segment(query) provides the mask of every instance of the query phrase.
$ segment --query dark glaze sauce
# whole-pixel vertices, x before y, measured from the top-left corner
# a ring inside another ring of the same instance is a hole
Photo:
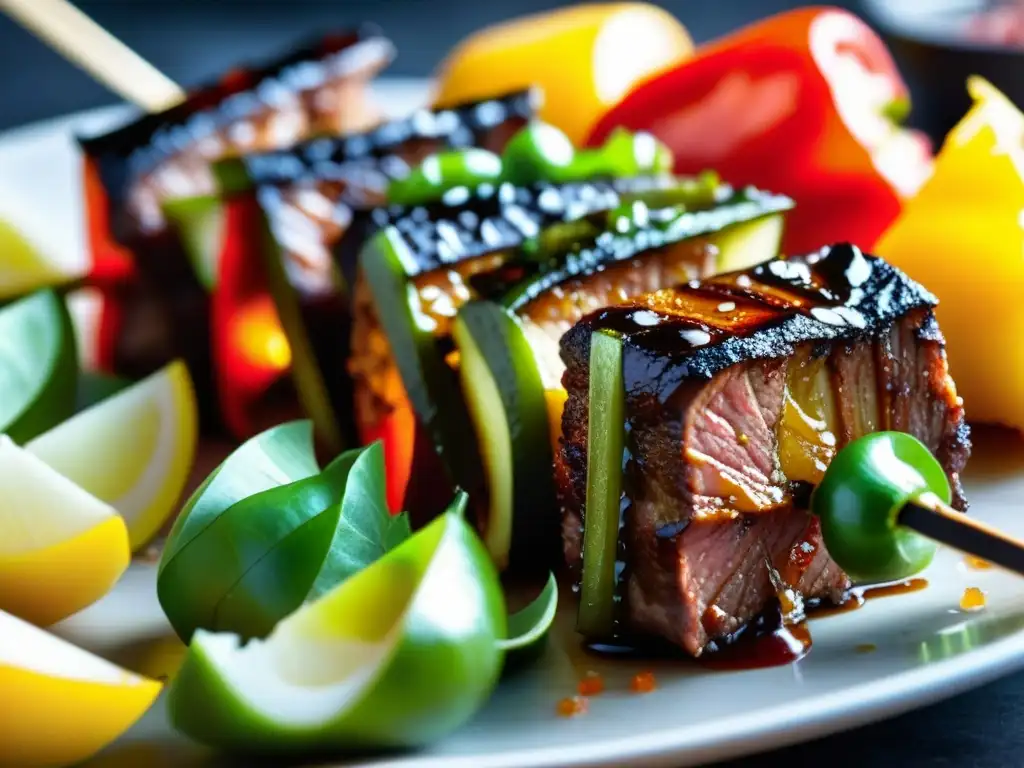
[[[812,645],[811,634],[805,622],[785,624],[777,603],[733,635],[711,643],[698,661],[702,666],[716,670],[738,671],[781,666],[797,662],[809,653]]]
[[[719,670],[745,670],[784,665],[798,661],[810,652],[812,644],[811,632],[806,622],[784,626],[779,610],[773,609],[764,613],[735,636],[727,639],[721,646],[702,657],[701,662],[706,667]],[[852,589],[843,605],[823,605],[809,606],[808,618],[815,619],[857,610],[870,600],[917,592],[927,587],[928,581],[922,578],[913,578],[904,581]]]
[[[696,660],[701,666],[717,671],[740,671],[782,666],[797,662],[808,654],[812,647],[812,634],[807,622],[785,623],[779,603],[774,601],[769,607],[735,634],[713,641],[706,647],[703,655]],[[927,579],[913,578],[904,581],[852,589],[846,602],[839,606],[808,603],[808,619],[816,619],[857,610],[870,600],[916,592],[928,587]],[[643,639],[633,643],[624,637],[602,643],[591,643],[583,645],[586,651],[606,657],[668,659],[682,659],[680,650],[660,639]]]
[[[840,605],[826,605],[816,606],[810,617],[819,618],[851,612],[860,609],[869,600],[917,592],[925,589],[928,585],[927,580],[922,578],[912,578],[906,580],[870,586],[852,588],[846,601]]]
[[[774,600],[771,605],[737,632],[710,642],[699,659],[692,659],[664,639],[653,637],[628,637],[624,635],[599,642],[584,642],[582,646],[585,652],[606,658],[623,658],[664,662],[678,661],[685,663],[695,662],[710,669],[723,670],[754,669],[785,665],[798,661],[808,653],[812,645],[809,629],[804,622],[789,624],[784,623],[780,604]]]
[[[854,340],[887,331],[892,322],[913,309],[935,307],[937,299],[894,267],[847,244],[838,244],[806,257],[772,260],[755,268],[648,294],[640,301],[597,311],[586,317],[563,338],[562,345],[588,343],[593,331],[611,332],[624,338],[624,374],[628,393],[650,393],[664,399],[686,380],[705,381],[736,362],[787,356],[797,343],[819,341]]]

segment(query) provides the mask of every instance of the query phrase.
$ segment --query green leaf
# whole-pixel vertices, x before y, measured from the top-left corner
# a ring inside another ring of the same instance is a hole
[[[330,550],[333,534],[338,529],[339,516],[351,469],[360,452],[354,451],[338,457],[319,475],[256,494],[235,504],[213,523],[209,531],[229,537],[227,541],[211,537],[203,540],[203,549],[216,548],[223,552],[222,571],[228,578],[237,573],[233,583],[221,588],[220,573],[202,578],[204,585],[196,585],[194,592],[217,600],[204,622],[201,616],[196,626],[232,631],[245,637],[261,637],[270,632],[279,620],[301,606]],[[193,553],[186,565],[196,574],[196,556],[205,561],[205,553]]]
[[[343,453],[319,472],[313,455],[312,428],[309,420],[282,425],[258,436],[232,454],[195,493],[172,532],[158,575],[158,596],[170,623],[186,641],[198,629],[229,631],[246,638],[266,636],[283,617],[361,571],[408,538],[411,532],[407,516],[391,517],[387,505],[384,457],[381,443]]]
[[[543,649],[557,611],[558,595],[557,582],[554,573],[550,573],[547,582],[539,595],[527,606],[509,617],[506,639],[498,642],[499,648],[508,652],[506,659],[506,666],[518,665],[537,657]]]
[[[15,442],[23,444],[70,417],[73,413],[78,370],[77,349],[73,325],[64,301],[51,290],[42,290],[0,308],[0,433],[7,433]]]
[[[393,545],[405,540],[390,534],[392,523],[386,499],[386,474],[382,444],[377,442],[364,449],[346,452],[341,458],[351,457],[351,469],[341,503],[339,516],[333,537],[319,573],[308,595],[310,599],[318,597],[383,556]]]
[[[331,476],[337,462],[322,473],[266,490],[240,500],[218,515],[167,563],[158,576],[158,597],[169,620],[182,639],[188,639],[197,628],[230,630],[247,638],[265,634],[282,617],[301,604],[326,553],[332,527],[316,542],[301,536],[289,540],[310,518],[339,504],[344,481],[339,485]],[[281,558],[296,567],[279,570],[270,567]],[[226,610],[220,603],[231,593],[235,593]],[[233,612],[231,608],[240,604],[254,610]],[[251,579],[246,576],[255,569]]]
[[[281,618],[296,610],[302,603],[311,583],[316,579],[326,548],[336,524],[336,513],[340,508],[339,504],[308,517],[272,546],[249,567],[213,609],[209,629],[230,631],[245,637],[263,637],[270,633]]]
[[[385,550],[389,551],[402,543],[412,535],[412,530],[408,512],[402,512],[392,516],[384,536],[384,546]]]
[[[262,491],[318,474],[319,470],[314,453],[312,424],[307,419],[282,424],[253,437],[233,452],[196,490],[179,515],[167,541],[160,564],[161,573],[172,559],[219,516],[237,502]]]
[[[241,644],[236,636],[198,631],[166,696],[170,724],[190,738],[213,747],[246,755],[306,757],[319,753],[364,753],[369,750],[418,747],[437,741],[469,721],[488,700],[500,676],[504,654],[496,643],[507,634],[505,605],[498,574],[478,536],[461,516],[443,514],[358,574],[280,621],[267,639]]]

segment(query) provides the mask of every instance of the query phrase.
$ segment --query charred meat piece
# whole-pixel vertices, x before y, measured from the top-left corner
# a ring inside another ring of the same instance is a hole
[[[568,399],[563,414],[563,442],[556,473],[563,513],[563,542],[567,560],[581,582],[580,630],[591,637],[642,634],[661,636],[697,656],[714,640],[733,634],[767,607],[776,594],[765,561],[770,561],[788,585],[812,600],[843,601],[850,581],[828,556],[813,518],[793,500],[797,489],[818,482],[838,447],[875,429],[913,433],[933,451],[948,472],[957,509],[966,508],[959,477],[971,450],[963,408],[947,370],[943,338],[933,316],[935,297],[888,264],[843,243],[804,258],[772,260],[754,268],[652,293],[635,302],[591,313],[561,339]]]
[[[229,195],[248,189],[261,190],[261,203],[269,217],[282,216],[292,219],[303,213],[314,222],[328,220],[341,228],[325,230],[321,239],[342,269],[343,277],[350,285],[354,279],[358,253],[367,237],[411,212],[399,206],[389,206],[386,192],[391,181],[402,178],[430,155],[444,150],[478,147],[500,154],[508,140],[534,116],[539,102],[539,92],[524,89],[499,97],[438,110],[422,109],[405,118],[391,121],[364,133],[314,139],[289,148],[243,156],[218,166],[221,190]],[[450,200],[437,207],[448,211],[458,203]],[[467,201],[468,193],[458,202]]]
[[[456,483],[478,497],[482,481],[480,459],[458,379],[459,352],[451,340],[451,324],[460,307],[470,300],[500,296],[526,278],[558,271],[566,278],[582,271],[588,263],[632,256],[661,238],[667,245],[696,233],[684,227],[661,233],[650,227],[632,235],[640,249],[581,248],[607,230],[608,211],[643,200],[686,202],[718,213],[704,213],[719,227],[764,215],[767,211],[734,191],[718,183],[658,176],[517,187],[510,184],[478,188],[468,200],[450,195],[437,204],[374,214],[394,221],[371,241],[361,260],[363,278],[356,284],[351,360],[357,422],[364,441],[381,437],[395,450],[389,476],[399,485],[393,492],[418,519],[428,519]]]
[[[628,301],[659,288],[759,263],[777,255],[786,213],[793,203],[787,198],[750,189],[739,191],[718,184],[712,202],[692,203],[682,210],[629,207],[613,212],[603,231],[588,243],[583,233],[584,219],[567,227],[578,240],[576,250],[568,250],[561,266],[521,281],[501,297],[472,301],[460,310],[452,330],[460,365],[460,376],[479,453],[483,459],[486,485],[470,499],[485,543],[498,566],[546,570],[558,559],[557,509],[550,471],[558,443],[565,392],[560,384],[564,367],[559,356],[559,338],[590,311]],[[540,237],[550,244],[566,239],[554,228]]]
[[[226,216],[233,225],[222,240],[249,264],[266,266],[270,289],[292,348],[292,369],[304,410],[314,420],[319,436],[334,450],[358,440],[352,420],[352,391],[346,368],[351,326],[351,289],[355,282],[356,256],[368,236],[412,212],[385,204],[389,181],[409,173],[426,155],[452,147],[479,146],[499,153],[508,139],[532,117],[538,94],[519,90],[506,96],[438,111],[424,110],[361,134],[310,141],[289,150],[247,156],[220,164],[217,169],[226,197]],[[440,203],[436,209],[451,215],[455,205]],[[204,258],[218,260],[212,253]]]
[[[163,230],[166,224],[161,208],[163,200],[215,193],[216,185],[210,164],[223,158],[286,147],[315,135],[334,135],[364,130],[380,121],[380,115],[366,104],[364,91],[368,83],[393,57],[392,44],[373,28],[331,35],[260,68],[231,70],[219,82],[196,90],[181,104],[157,114],[146,115],[112,132],[80,140],[89,176],[100,183],[105,211],[95,211],[96,215],[106,214],[114,240],[131,249],[137,239]]]
[[[204,410],[210,411],[208,309],[197,275],[176,232],[167,226],[163,205],[171,199],[208,197],[217,191],[210,164],[225,157],[290,145],[314,135],[360,131],[380,121],[380,115],[366,100],[367,83],[393,58],[392,44],[370,27],[361,30],[331,35],[263,67],[231,71],[219,82],[192,92],[183,103],[158,114],[146,115],[108,134],[78,139],[84,155],[84,180],[93,280],[116,301],[123,282],[142,281],[141,293],[160,295],[164,310],[160,319],[175,340],[170,353],[187,359],[200,386]],[[117,343],[117,334],[134,318],[122,317],[122,326],[105,333],[113,341],[101,363],[133,377],[151,372],[155,360],[131,357],[133,346]]]

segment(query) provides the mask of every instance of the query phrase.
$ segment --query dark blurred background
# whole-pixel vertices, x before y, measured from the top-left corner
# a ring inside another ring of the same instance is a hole
[[[78,0],[78,6],[173,79],[184,85],[193,85],[210,78],[240,61],[267,57],[315,33],[365,20],[377,22],[397,46],[399,56],[387,74],[402,76],[426,76],[459,39],[482,26],[510,16],[540,11],[572,4],[546,0]],[[31,121],[111,103],[117,98],[10,20],[0,16],[0,130]],[[762,16],[807,4],[791,0],[669,0],[657,3],[681,18],[697,42],[714,38]],[[852,8],[859,6],[858,0],[847,0],[832,4]]]
[[[365,21],[376,22],[397,46],[399,56],[386,75],[417,78],[429,75],[453,45],[476,29],[506,18],[573,4],[557,0],[79,0],[78,6],[173,79],[189,87],[208,81],[235,64],[263,61],[316,34]],[[1024,103],[1024,48],[986,48],[970,44],[948,47],[951,31],[963,28],[972,13],[986,6],[1020,3],[1021,13],[1013,24],[1018,45],[1024,45],[1024,0],[834,0],[824,3],[855,11],[882,33],[912,91],[914,107],[908,122],[939,142],[970,105],[964,84],[969,73],[986,76],[1019,104]],[[114,102],[116,97],[0,13],[0,129]],[[812,3],[795,0],[653,0],[682,20],[697,43],[709,41],[765,16]]]

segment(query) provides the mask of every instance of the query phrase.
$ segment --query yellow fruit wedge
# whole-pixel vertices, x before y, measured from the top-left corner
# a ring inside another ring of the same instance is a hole
[[[114,509],[83,490],[5,436],[0,436],[0,609],[16,615],[39,626],[47,626],[63,619],[90,605],[109,591],[127,568],[130,558],[127,528]]]
[[[947,136],[936,158],[934,173],[915,197],[907,202],[901,214],[872,250],[933,292],[940,301],[935,314],[945,340],[950,370],[971,422],[999,424],[1024,431],[1024,283],[1024,114],[1006,96],[982,78],[971,77],[967,85],[974,105]]]
[[[162,689],[160,682],[137,676],[10,615],[0,612],[0,729],[0,767],[37,768],[73,765],[85,760],[119,737],[147,711]]]
[[[522,16],[479,30],[459,43],[438,69],[435,105],[441,107],[495,96],[523,88],[536,87],[544,98],[538,117],[562,129],[577,146],[583,142],[595,122],[634,85],[690,57],[694,49],[689,33],[675,17],[653,4],[641,2],[582,3],[555,10]]]
[[[16,297],[44,287],[54,286],[68,281],[72,278],[47,260],[19,231],[6,221],[0,219],[0,300]]]
[[[154,537],[177,506],[194,460],[197,444],[197,415],[194,391],[186,365],[176,360],[149,377],[98,403],[29,442],[25,449],[94,496],[114,507],[127,524],[131,549],[136,552]]]

